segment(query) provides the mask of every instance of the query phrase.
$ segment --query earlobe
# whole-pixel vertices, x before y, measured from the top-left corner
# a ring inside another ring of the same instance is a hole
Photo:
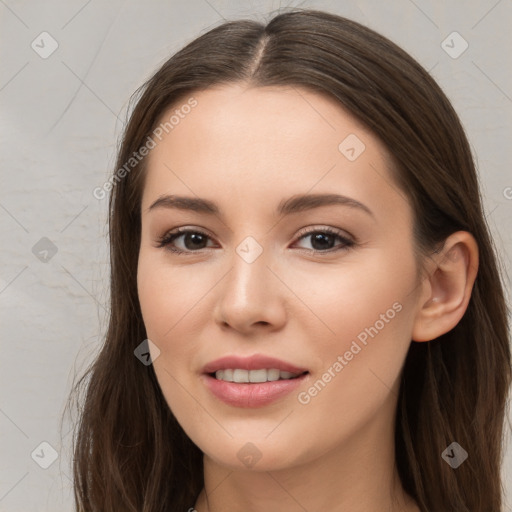
[[[442,250],[434,256],[432,268],[423,284],[424,292],[419,299],[418,309],[411,336],[412,341],[420,342],[432,340],[453,329],[458,323],[466,311],[478,270],[478,247],[474,238],[469,232],[459,231],[449,236],[446,240]]]

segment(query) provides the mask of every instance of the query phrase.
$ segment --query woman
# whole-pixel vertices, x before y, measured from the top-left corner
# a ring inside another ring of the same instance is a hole
[[[78,510],[189,511],[208,512],[250,510],[409,511],[502,511],[500,468],[505,403],[512,376],[506,306],[497,260],[485,221],[471,151],[457,115],[437,84],[420,65],[393,43],[358,23],[321,11],[297,10],[275,16],[266,26],[252,21],[227,22],[199,37],[167,61],[143,87],[124,134],[110,185],[111,313],[107,338],[96,360],[76,387],[88,380],[74,451],[75,496]]]

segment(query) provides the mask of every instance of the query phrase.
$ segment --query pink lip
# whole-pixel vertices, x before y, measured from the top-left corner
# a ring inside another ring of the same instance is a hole
[[[201,376],[206,386],[214,396],[231,406],[250,408],[262,407],[275,401],[291,392],[303,383],[309,374],[305,373],[296,378],[286,380],[270,381],[263,383],[236,383],[219,380],[207,374]]]
[[[287,371],[293,373],[302,373],[308,370],[307,369],[298,367],[284,361],[267,356],[257,354],[249,357],[241,357],[232,355],[223,357],[206,364],[203,369],[203,373],[210,374],[222,369],[244,369],[248,370],[267,369],[278,369],[281,371]]]
[[[203,369],[204,374],[200,376],[212,394],[222,401],[232,406],[250,408],[262,407],[286,395],[301,385],[308,376],[307,370],[271,357],[260,355],[256,355],[249,357],[227,356],[208,363]],[[300,374],[297,378],[260,383],[237,383],[218,380],[210,375],[218,370],[225,369],[242,369],[251,370],[272,368]]]

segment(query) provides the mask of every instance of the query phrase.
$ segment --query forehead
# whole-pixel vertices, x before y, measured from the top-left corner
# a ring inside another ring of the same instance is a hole
[[[181,108],[189,101],[186,97],[166,111],[160,119],[163,124],[174,114],[174,123],[169,124],[149,154],[143,199],[143,210],[161,194],[175,194],[216,198],[216,202],[239,208],[255,207],[268,202],[273,209],[285,196],[307,193],[340,193],[364,202],[372,202],[376,208],[385,207],[388,200],[399,194],[389,171],[389,154],[381,142],[333,98],[298,87],[250,87],[232,84],[191,93],[197,104],[192,108]]]

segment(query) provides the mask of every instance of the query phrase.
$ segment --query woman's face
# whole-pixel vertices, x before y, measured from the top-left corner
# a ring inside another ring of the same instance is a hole
[[[422,294],[413,252],[412,210],[390,176],[383,145],[332,99],[298,88],[246,88],[237,84],[196,92],[194,108],[173,107],[161,117],[164,123],[178,108],[180,115],[154,138],[156,146],[150,151],[142,202],[142,233],[138,269],[138,290],[147,335],[153,344],[154,369],[166,401],[188,436],[212,460],[228,468],[280,469],[304,463],[342,449],[347,456],[356,439],[374,440],[376,452],[389,449],[383,439],[391,441],[400,373],[408,349]],[[159,247],[160,240],[180,227],[191,233],[179,234],[167,246]],[[167,196],[184,196],[189,199],[173,202]]]

